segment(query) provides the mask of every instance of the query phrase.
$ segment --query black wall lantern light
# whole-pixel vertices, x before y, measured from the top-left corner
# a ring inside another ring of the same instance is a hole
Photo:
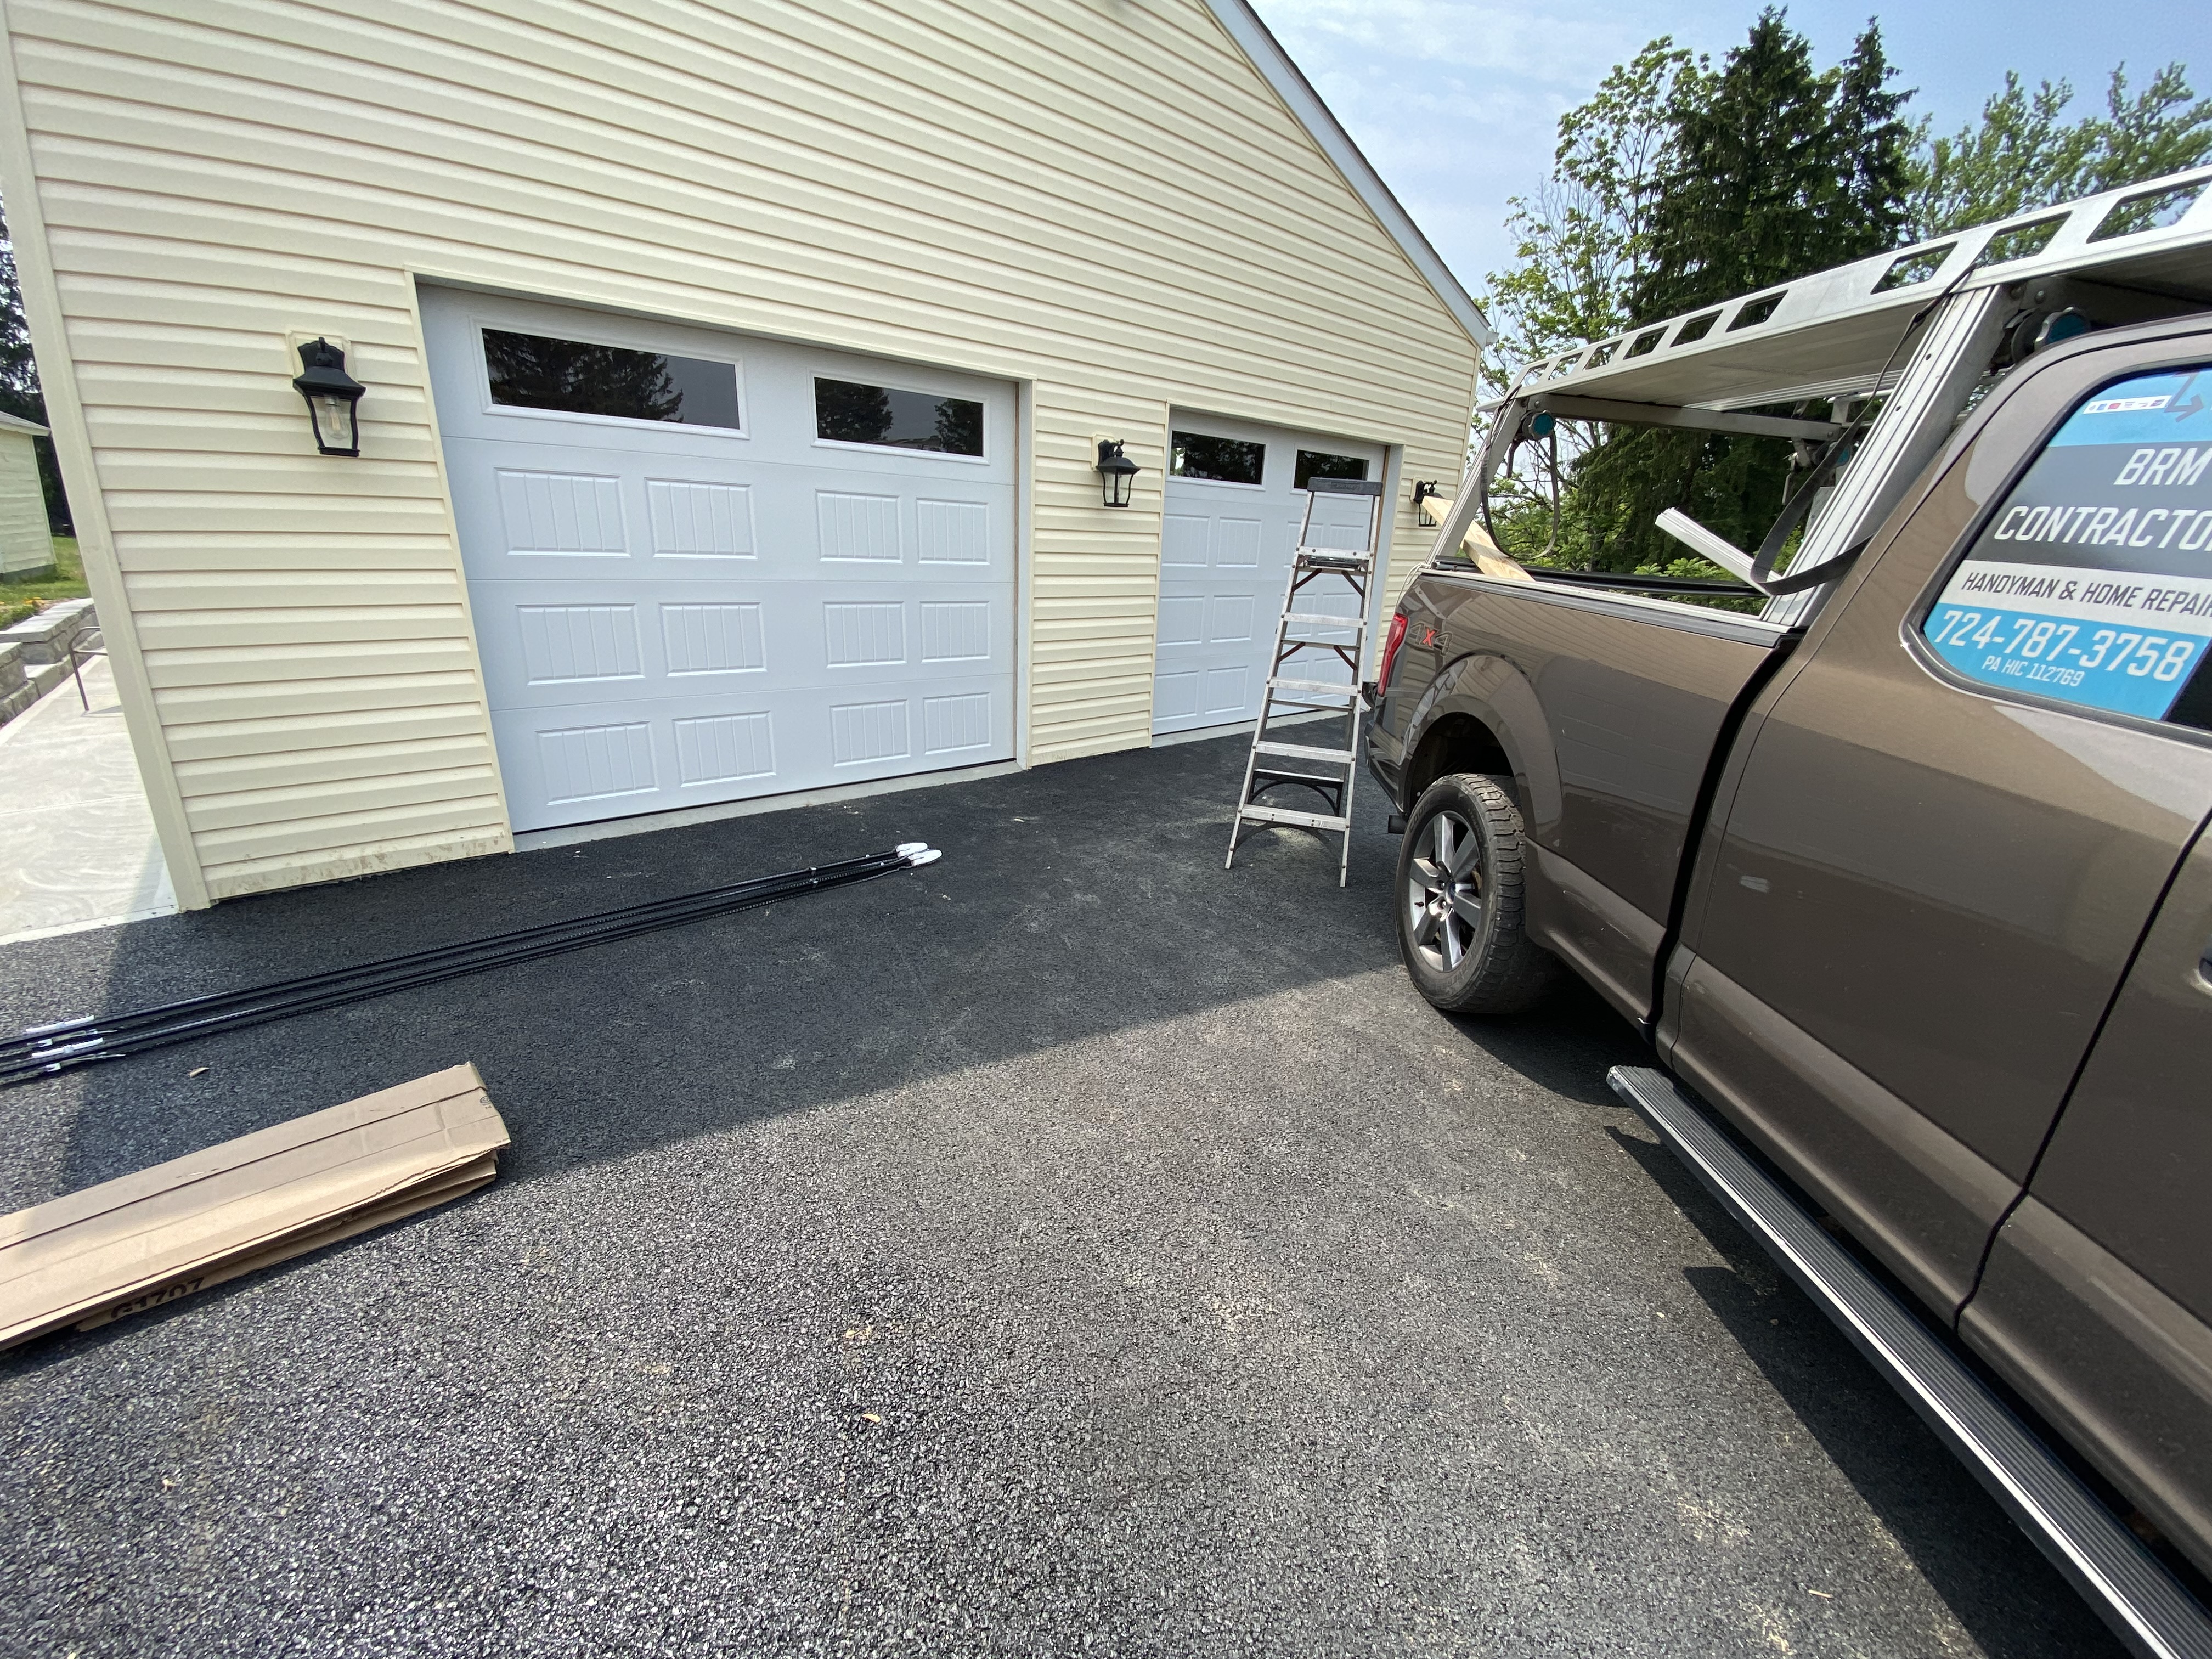
[[[1129,505],[1132,481],[1141,468],[1124,455],[1122,441],[1101,440],[1098,444],[1097,471],[1101,477],[1103,505],[1108,507],[1125,507]]]
[[[366,388],[345,372],[343,350],[319,337],[298,347],[303,372],[291,381],[308,404],[319,452],[326,455],[360,455],[357,405]]]

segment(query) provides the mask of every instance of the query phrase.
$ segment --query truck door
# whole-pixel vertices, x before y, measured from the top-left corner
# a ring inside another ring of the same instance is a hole
[[[2154,1522],[2200,1564],[2212,1557],[2212,838],[2201,836],[2160,908],[2022,1200],[2005,1222],[1960,1326],[1963,1335],[2142,1504]]]
[[[2212,637],[2211,343],[2201,325],[2130,331],[2130,343],[2076,349],[2029,368],[1999,393],[1941,477],[1808,636],[1796,664],[1747,724],[1739,780],[1698,876],[1676,962],[1674,1061],[1935,1306],[1954,1312],[1966,1298],[1993,1230],[2023,1185],[2160,896],[2212,800],[2212,677],[2201,670]]]

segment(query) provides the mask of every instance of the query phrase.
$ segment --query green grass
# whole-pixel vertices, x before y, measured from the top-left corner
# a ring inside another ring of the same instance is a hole
[[[56,571],[53,576],[33,581],[0,583],[0,628],[10,626],[53,602],[88,595],[76,542],[72,537],[53,537]]]

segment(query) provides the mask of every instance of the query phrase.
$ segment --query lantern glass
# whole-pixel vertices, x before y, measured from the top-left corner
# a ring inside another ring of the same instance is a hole
[[[344,370],[344,351],[322,337],[299,347],[301,372],[291,383],[307,404],[318,450],[326,455],[356,456],[360,454],[357,405],[366,389]]]
[[[356,399],[337,394],[319,392],[307,398],[319,450],[324,453],[359,454]]]
[[[1124,455],[1122,442],[1116,441],[1100,441],[1097,469],[1101,477],[1102,503],[1106,507],[1127,507],[1130,501],[1133,479],[1141,469]]]

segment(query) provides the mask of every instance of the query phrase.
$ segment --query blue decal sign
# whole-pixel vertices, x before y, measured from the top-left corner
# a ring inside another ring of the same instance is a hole
[[[2212,646],[2212,372],[2164,371],[2105,387],[2078,407],[1984,527],[1922,626],[1927,643],[1951,668],[1971,680],[2117,713],[2163,719]]]

